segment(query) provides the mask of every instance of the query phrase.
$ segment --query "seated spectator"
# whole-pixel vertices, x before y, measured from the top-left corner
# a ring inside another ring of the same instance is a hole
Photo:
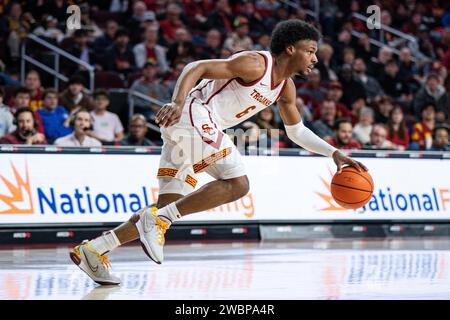
[[[21,43],[26,37],[30,31],[36,27],[36,22],[31,13],[27,12],[23,13],[22,10],[22,5],[18,2],[12,2],[7,13],[4,17],[7,30],[7,38],[5,42],[4,42],[8,47],[11,58],[13,62],[19,61],[20,55],[20,47]]]
[[[410,148],[412,150],[429,150],[432,146],[433,143],[432,138],[432,132],[435,126],[436,118],[436,107],[434,104],[430,103],[423,107],[421,117],[422,121],[415,124],[412,130]]]
[[[353,65],[355,61],[355,53],[354,49],[350,47],[348,47],[344,48],[342,55],[343,53],[342,61],[343,59],[343,64],[349,64],[347,65],[353,66]]]
[[[404,47],[400,50],[399,61],[399,73],[401,80],[405,82],[412,90],[416,91],[419,80],[418,76],[419,72],[418,68],[416,64],[412,59],[411,51],[408,47]]]
[[[3,100],[5,95],[4,89],[0,87],[0,138],[14,131],[15,129],[13,122],[14,117],[10,110],[8,106],[3,104]]]
[[[141,114],[134,114],[130,120],[129,129],[129,133],[124,139],[120,141],[119,145],[130,146],[155,146],[157,145],[145,137],[148,131],[146,118]]]
[[[95,107],[91,114],[93,121],[93,128],[92,132],[88,132],[87,134],[105,144],[114,144],[114,142],[118,142],[124,138],[124,129],[120,120],[118,116],[111,112],[107,111],[110,102],[107,91],[99,89],[94,93],[94,99]]]
[[[325,89],[321,87],[321,83],[320,72],[318,69],[314,68],[311,72],[308,77],[308,81],[302,85],[302,87],[297,90],[297,94],[299,95],[306,96],[313,98],[318,101],[322,100],[326,95],[326,91]]]
[[[388,134],[387,138],[393,145],[395,149],[400,150],[407,150],[409,146],[409,135],[405,120],[403,111],[401,107],[397,104],[391,111],[387,122]]]
[[[44,15],[42,22],[42,24],[33,30],[33,34],[34,34],[40,37],[44,37],[57,43],[61,42],[64,38],[64,34],[58,27],[58,20],[54,17],[50,15]]]
[[[438,125],[433,131],[433,145],[431,149],[429,150],[436,151],[450,151],[449,138],[449,133],[450,129],[448,125]]]
[[[17,110],[14,117],[16,123],[17,129],[11,133],[8,134],[0,139],[0,144],[24,144],[28,145],[41,144],[47,144],[45,137],[42,133],[37,132],[36,127],[36,122],[35,113],[28,107],[24,107]]]
[[[392,60],[392,50],[389,46],[385,46],[378,50],[377,58],[373,59],[370,64],[368,74],[369,74],[374,77],[378,80],[380,84],[382,84],[381,79],[382,78],[380,78],[382,74],[380,71],[385,69],[385,66],[388,61]]]
[[[209,30],[206,36],[205,43],[199,50],[197,54],[200,60],[201,59],[216,59],[220,58],[222,46],[222,37],[220,33],[217,29],[211,29],[213,30]]]
[[[348,64],[343,64],[340,74],[340,81],[342,85],[343,91],[343,95],[340,102],[344,103],[347,107],[354,101],[356,97],[365,97],[366,93],[365,89],[362,83],[358,80],[356,78],[353,74],[352,66]]]
[[[389,140],[387,140],[388,131],[385,125],[383,124],[377,124],[373,125],[372,130],[370,134],[370,140],[368,144],[363,145],[363,149],[380,149],[385,150],[394,149],[393,145],[392,144]]]
[[[391,98],[387,96],[383,96],[382,98],[381,96],[379,103],[378,102],[378,107],[375,118],[375,122],[377,123],[381,123],[386,124],[389,118],[390,113],[394,107]]]
[[[142,71],[142,77],[134,82],[130,89],[131,90],[136,91],[153,98],[159,100],[163,102],[169,102],[171,98],[169,90],[167,87],[163,86],[160,80],[156,78],[157,68],[155,64],[151,62],[146,62]],[[135,106],[140,110],[138,111],[144,114],[148,120],[153,120],[157,111],[161,108],[155,104],[151,104],[147,101],[134,96],[131,98],[135,101]]]
[[[320,71],[320,75],[321,79],[325,82],[333,81],[337,81],[338,79],[336,72],[334,71],[335,67],[333,56],[334,51],[332,47],[328,44],[322,44],[319,48],[318,54],[319,56],[319,62],[316,64],[316,68]]]
[[[359,121],[355,126],[353,131],[356,139],[363,145],[369,143],[370,139],[370,133],[371,133],[374,121],[374,110],[368,107],[363,107],[360,111]]]
[[[42,105],[42,96],[44,88],[41,86],[41,82],[39,73],[35,70],[32,70],[27,73],[27,75],[25,79],[25,86],[30,92],[30,107],[35,113]]]
[[[232,25],[233,21],[233,17],[230,5],[229,6],[228,0],[220,0],[216,2],[216,8],[209,14],[207,18],[206,25],[207,29],[217,29],[222,34],[230,34],[233,30]]]
[[[145,2],[141,1],[137,1],[133,3],[132,11],[132,15],[126,23],[126,28],[130,33],[131,39],[131,43],[134,44],[138,43],[141,39],[140,37],[142,32],[141,29],[141,25],[144,20],[146,13],[151,13],[155,16],[154,12],[150,11],[146,11],[147,9]]]
[[[245,50],[252,50],[253,46],[253,40],[247,35],[249,34],[248,19],[244,17],[238,17],[233,21],[234,32],[230,34],[224,43],[224,47],[228,49],[233,53],[238,51]]]
[[[98,26],[96,22],[92,17],[91,11],[91,7],[88,1],[79,4],[80,12],[81,13],[80,20],[82,28],[88,32],[89,43],[92,44],[95,38],[101,38],[104,34],[103,30]],[[67,30],[67,36],[71,36],[73,29],[71,30]],[[92,14],[96,11],[92,10]]]
[[[399,68],[395,60],[389,60],[386,64],[380,78],[380,82],[382,85],[384,92],[391,97],[396,98],[400,97],[401,95],[409,92],[409,90],[405,83],[402,80],[399,74]]]
[[[169,96],[172,97],[175,87],[177,81],[180,76],[186,65],[186,63],[180,61],[175,64],[175,65],[171,70],[170,74],[164,79],[163,83],[164,87],[168,89],[169,91]],[[167,98],[163,98],[165,102]]]
[[[343,93],[342,86],[339,81],[331,81],[328,85],[327,96],[326,94],[326,99],[332,100],[335,102],[336,106],[336,118],[350,117],[350,112],[347,106],[341,102],[341,97],[342,99]]]
[[[354,100],[351,104],[350,115],[351,116],[349,116],[351,120],[353,125],[357,125],[355,124],[358,123],[360,119],[360,113],[363,108],[366,107],[366,100],[364,96],[362,97],[356,97],[355,95]]]
[[[313,116],[311,112],[310,107],[306,105],[305,104],[304,100],[299,96],[297,96],[296,101],[296,107],[299,112],[301,116],[302,121],[306,127],[307,127],[312,130],[313,130],[313,125],[312,120],[313,122]]]
[[[256,44],[254,44],[253,50],[262,51],[270,51],[270,35],[268,34],[261,34],[263,35],[259,36]]]
[[[74,56],[79,59],[90,65],[95,65],[96,63],[95,59],[94,52],[89,42],[89,35],[87,30],[83,29],[76,29],[73,34],[73,44],[67,51]],[[84,66],[76,64],[72,62],[68,62],[66,66],[68,70],[67,71],[73,74],[77,71],[84,71]]]
[[[364,62],[365,61],[369,62],[372,56],[374,55],[369,36],[367,34],[363,33],[362,33],[361,37],[358,39],[354,46],[356,56],[362,58]]]
[[[283,140],[285,136],[285,131],[281,130],[279,125],[276,120],[274,111],[271,107],[267,107],[261,111],[256,115],[256,120],[255,122],[260,129],[264,129],[267,131],[259,131],[261,136],[261,132],[265,137],[262,138],[267,139],[267,146],[269,147],[278,144],[280,140]]]
[[[12,106],[10,107],[10,111],[15,114],[15,113],[18,109],[25,108],[30,108],[31,94],[29,90],[27,88],[23,87],[19,87],[15,92],[12,100]],[[34,118],[36,121],[36,127],[35,125],[37,132],[44,134],[44,131],[41,117],[38,113],[34,112]]]
[[[128,32],[124,29],[119,29],[115,34],[114,43],[106,50],[105,57],[105,70],[115,71],[122,74],[126,78],[127,74],[133,71],[135,67],[135,59],[134,54],[132,50],[129,46],[129,40],[130,40]]]
[[[88,147],[97,147],[102,145],[100,141],[94,138],[89,136],[88,133],[92,131],[93,120],[89,111],[85,109],[79,109],[73,113],[71,121],[71,125],[73,128],[73,132],[63,137],[56,139],[54,143],[56,146],[67,147],[81,146]]]
[[[178,28],[175,33],[175,37],[173,42],[170,46],[167,53],[167,58],[170,62],[171,65],[175,65],[178,62],[184,62],[188,63],[194,61],[196,57],[196,53],[195,48],[191,40],[191,36],[189,32],[184,28]]]
[[[341,118],[336,120],[334,127],[334,137],[331,137],[324,140],[338,149],[361,149],[360,143],[352,138],[353,134],[353,126],[350,119]]]
[[[444,87],[440,84],[440,80],[437,74],[432,73],[428,75],[425,85],[416,93],[413,106],[416,117],[419,117],[422,109],[425,105],[432,104],[436,105],[437,113],[437,118],[438,122],[444,122],[447,117],[449,116],[450,102],[449,94],[446,91]]]
[[[133,48],[133,52],[135,56],[135,61],[138,68],[142,68],[146,62],[156,63],[159,73],[164,73],[168,71],[168,64],[166,59],[166,55],[165,48],[157,44],[158,38],[158,27],[152,26],[145,29],[144,36],[144,41],[138,44]]]
[[[115,39],[117,39],[117,31],[119,30],[119,26],[117,22],[113,20],[108,20],[106,23],[106,31],[103,36],[96,38],[93,44],[93,47],[94,51],[97,55],[101,55],[105,54],[105,51],[114,44]]]
[[[250,1],[243,2],[243,8],[239,13],[249,21],[250,38],[254,39],[258,39],[258,41],[264,37],[268,40],[261,40],[267,43],[267,45],[259,44],[263,47],[255,50],[264,50],[269,51],[269,47],[270,37],[264,24],[264,20],[262,16],[255,9],[254,3]]]
[[[361,58],[357,58],[354,63],[353,67],[355,72],[355,77],[363,84],[367,97],[372,101],[384,95],[384,91],[378,82],[374,77],[367,75],[366,70],[366,66],[365,62]]]
[[[163,32],[165,39],[168,44],[173,44],[176,40],[176,31],[180,28],[185,28],[185,26],[180,16],[181,16],[182,10],[177,3],[172,3],[167,6],[166,15],[166,19],[160,21],[160,27]]]
[[[65,125],[65,121],[69,116],[69,112],[63,107],[58,104],[58,92],[53,89],[48,89],[44,91],[43,98],[43,103],[42,108],[38,110],[39,115],[41,116],[44,128],[44,133],[49,144],[53,143],[55,139],[69,134],[72,130],[70,127]]]
[[[330,100],[323,100],[320,107],[321,118],[313,122],[313,130],[317,135],[323,139],[328,138],[333,136],[333,127],[335,122],[336,116],[336,105],[334,101]]]
[[[94,108],[94,104],[91,98],[83,92],[84,86],[84,81],[83,77],[75,75],[69,79],[68,86],[59,96],[59,103],[63,106],[69,111],[72,111],[76,106],[80,106],[86,109],[91,110]]]

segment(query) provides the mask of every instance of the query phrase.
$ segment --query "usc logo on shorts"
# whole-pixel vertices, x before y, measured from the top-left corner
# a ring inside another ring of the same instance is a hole
[[[203,124],[202,127],[203,132],[209,134],[209,135],[213,135],[215,134],[215,130],[214,128],[209,126],[209,124]]]

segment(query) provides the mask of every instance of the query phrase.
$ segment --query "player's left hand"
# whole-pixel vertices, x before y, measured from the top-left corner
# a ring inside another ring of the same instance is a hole
[[[360,162],[357,161],[350,158],[346,156],[338,150],[336,150],[333,154],[332,156],[334,161],[337,166],[337,173],[343,172],[342,171],[342,166],[346,164],[355,168],[360,172],[364,171],[368,171],[368,168]]]
[[[168,127],[178,122],[181,116],[182,111],[182,107],[172,102],[172,103],[165,104],[158,112],[156,115],[155,122],[161,127]]]

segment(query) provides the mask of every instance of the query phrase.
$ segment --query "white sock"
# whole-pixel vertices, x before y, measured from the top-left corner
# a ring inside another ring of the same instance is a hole
[[[111,251],[117,247],[121,245],[121,244],[119,240],[112,229],[111,231],[106,232],[101,236],[94,239],[89,242],[91,248],[96,251],[101,255],[102,255]]]
[[[158,216],[164,220],[169,223],[169,226],[175,221],[181,218],[182,217],[177,208],[174,202],[171,203],[163,208],[158,210]]]

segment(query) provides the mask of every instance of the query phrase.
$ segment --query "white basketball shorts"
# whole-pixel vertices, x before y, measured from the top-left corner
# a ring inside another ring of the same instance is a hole
[[[188,98],[183,109],[179,122],[167,128],[161,128],[163,144],[158,174],[159,188],[159,194],[173,193],[186,195],[194,190],[197,183],[197,174],[204,171],[216,179],[230,179],[246,175],[245,168],[240,154],[230,138],[215,122],[213,116],[205,106],[197,98]]]

